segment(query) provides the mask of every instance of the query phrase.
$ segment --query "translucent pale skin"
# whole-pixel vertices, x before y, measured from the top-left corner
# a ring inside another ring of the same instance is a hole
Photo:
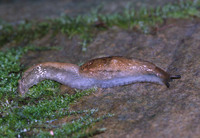
[[[34,66],[25,71],[24,74],[19,82],[19,87],[18,89],[20,94],[23,95],[27,92],[29,88],[41,81],[47,79],[53,80],[68,86],[72,88],[83,89],[87,89],[93,87],[105,88],[124,85],[139,82],[148,82],[157,83],[169,87],[169,81],[173,79],[179,79],[181,75],[171,76],[160,68],[149,62],[139,60],[135,59],[129,59],[122,57],[106,57],[102,58],[94,59],[87,62],[80,67],[76,65],[68,63],[48,62],[42,63]]]

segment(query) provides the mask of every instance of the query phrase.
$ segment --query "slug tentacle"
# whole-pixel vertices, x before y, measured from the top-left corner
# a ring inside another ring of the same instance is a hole
[[[81,89],[85,89],[93,87],[107,88],[110,87],[119,86],[139,82],[149,82],[156,83],[170,87],[169,82],[174,79],[180,79],[182,76],[178,75],[171,76],[160,68],[149,62],[133,59],[129,59],[122,57],[106,57],[102,58],[94,59],[87,62],[80,67],[76,65],[68,63],[64,63],[50,62],[42,63],[32,67],[26,71],[19,82],[19,91],[22,96],[27,92],[29,88],[41,81],[45,79],[50,79],[69,86],[73,88]]]
[[[175,76],[170,76],[170,78],[171,80],[176,79],[181,79],[181,76],[179,75],[173,75]]]

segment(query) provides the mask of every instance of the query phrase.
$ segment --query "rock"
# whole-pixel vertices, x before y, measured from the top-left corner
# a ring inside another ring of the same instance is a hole
[[[137,58],[150,61],[172,74],[179,74],[182,76],[181,80],[176,80],[172,82],[170,88],[154,84],[143,83],[139,83],[126,86],[103,89],[101,93],[96,96],[92,95],[84,98],[79,102],[73,105],[72,110],[79,110],[94,108],[99,108],[98,116],[108,113],[113,113],[115,116],[104,121],[97,123],[97,128],[107,127],[106,132],[95,136],[96,137],[198,137],[200,134],[200,109],[199,111],[200,103],[200,78],[200,38],[200,24],[199,20],[168,20],[166,24],[159,28],[156,35],[146,35],[130,30],[124,30],[115,27],[103,32],[98,33],[93,42],[89,44],[87,52],[81,52],[78,43],[80,40],[76,37],[71,40],[59,34],[56,38],[55,41],[64,48],[64,50],[58,51],[41,51],[40,53],[34,52],[30,55],[35,56],[34,60],[27,60],[28,55],[24,56],[23,59],[27,66],[37,63],[47,61],[70,62],[78,64],[78,63],[82,63],[92,58],[104,55],[116,56],[117,55]],[[47,44],[51,41],[47,40],[41,42]],[[41,43],[38,40],[38,46]],[[73,49],[72,52],[68,49]]]
[[[200,117],[199,119],[200,111],[199,109],[200,105],[200,94],[199,96],[200,88],[200,76],[199,72],[200,68],[200,24],[199,20],[170,20],[161,28],[166,28],[157,32],[157,35],[152,35],[136,34],[135,32],[125,31],[120,29],[113,31],[112,29],[98,35],[94,41],[88,48],[88,52],[96,55],[100,54],[115,55],[129,56],[148,60],[163,68],[172,74],[178,74],[182,75],[182,79],[171,82],[171,86],[169,89],[162,86],[151,84],[136,84],[125,86],[112,88],[103,90],[101,96],[97,97],[90,96],[83,99],[75,106],[80,109],[99,108],[99,114],[110,112],[116,115],[104,122],[98,124],[98,126],[107,128],[106,132],[94,137],[198,137],[200,134]]]

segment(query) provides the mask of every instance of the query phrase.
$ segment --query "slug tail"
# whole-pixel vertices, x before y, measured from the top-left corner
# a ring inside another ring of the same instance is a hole
[[[18,83],[18,87],[17,91],[19,92],[21,96],[24,96],[27,90],[28,92],[28,89],[23,85],[22,80],[19,80]]]
[[[44,69],[42,64],[37,64],[39,65],[36,65],[32,67],[25,71],[23,76],[22,77],[18,82],[18,91],[22,97],[23,96],[25,95],[25,94],[29,89],[31,87],[34,85],[35,85],[41,81],[45,79],[45,75],[47,74],[46,70]]]

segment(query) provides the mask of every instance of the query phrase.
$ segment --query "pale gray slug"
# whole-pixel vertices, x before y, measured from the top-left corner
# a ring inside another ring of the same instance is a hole
[[[80,67],[76,65],[68,63],[47,62],[36,65],[32,67],[27,70],[19,81],[19,85],[18,89],[20,94],[23,95],[27,92],[29,88],[41,81],[47,79],[53,80],[68,86],[72,88],[83,89],[87,89],[93,87],[105,88],[124,85],[139,82],[149,82],[156,83],[170,87],[169,82],[173,79],[179,79],[182,77],[179,75],[172,76],[160,68],[149,62],[135,59],[130,59],[122,57],[106,57],[102,58],[98,58],[87,62]]]

